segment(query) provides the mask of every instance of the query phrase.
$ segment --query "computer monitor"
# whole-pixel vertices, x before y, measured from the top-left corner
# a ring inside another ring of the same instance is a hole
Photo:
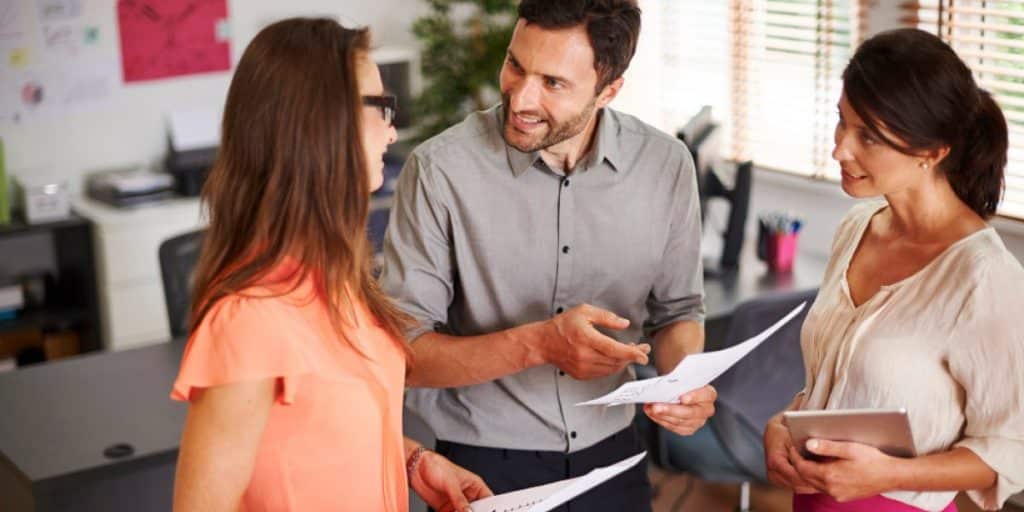
[[[375,49],[372,53],[372,57],[378,65],[385,90],[398,98],[398,109],[394,124],[397,129],[403,129],[411,127],[414,122],[411,118],[413,95],[413,75],[416,65],[416,55],[414,51],[408,49],[392,47]]]
[[[738,268],[740,254],[743,244],[752,186],[752,163],[748,161],[731,166],[720,163],[719,152],[721,132],[719,126],[713,122],[710,107],[705,106],[679,130],[676,136],[687,145],[693,157],[697,174],[699,197],[704,229],[722,229],[721,254],[704,261],[705,274],[711,275],[730,272]],[[720,198],[728,202],[728,213],[724,228],[708,225],[709,199]],[[733,179],[728,181],[720,172],[731,174]]]

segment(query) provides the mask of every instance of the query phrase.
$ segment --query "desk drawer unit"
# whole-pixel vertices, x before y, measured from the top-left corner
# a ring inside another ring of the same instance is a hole
[[[195,198],[186,198],[130,210],[117,209],[80,197],[75,203],[76,212],[94,222],[98,284],[103,328],[104,348],[120,350],[163,341],[169,337],[169,327],[158,256],[159,246],[164,240],[202,227],[199,200]]]

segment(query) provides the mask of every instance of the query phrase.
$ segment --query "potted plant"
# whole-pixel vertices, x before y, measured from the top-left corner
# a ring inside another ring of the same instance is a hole
[[[463,120],[470,112],[485,109],[499,101],[498,76],[516,20],[517,0],[428,0],[431,11],[413,24],[413,32],[422,45],[421,67],[424,80],[423,92],[414,100],[413,111],[419,122],[416,139],[422,141]]]

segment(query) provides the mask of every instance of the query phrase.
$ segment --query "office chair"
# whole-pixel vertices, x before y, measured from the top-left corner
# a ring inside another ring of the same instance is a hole
[[[189,314],[191,304],[192,278],[193,270],[197,262],[205,230],[197,230],[173,237],[162,242],[159,248],[159,257],[165,300],[172,339],[181,339],[187,336],[188,332]]]
[[[390,208],[371,209],[368,218],[368,238],[372,244],[375,255],[382,253],[384,239],[387,227],[389,222]]]
[[[804,387],[805,376],[800,344],[800,328],[818,290],[766,295],[740,304],[732,314],[726,336],[726,347],[754,336],[771,325],[802,302],[809,302],[804,311],[712,383],[718,392],[716,412],[701,430],[689,437],[678,436],[661,428],[642,415],[641,422],[653,461],[659,467],[672,472],[686,472],[707,481],[742,484],[738,511],[749,511],[750,481],[767,483],[762,436],[767,421],[789,404],[797,392]],[[650,366],[638,370],[638,378],[654,377],[655,371]],[[684,503],[687,491],[677,501],[677,505]]]

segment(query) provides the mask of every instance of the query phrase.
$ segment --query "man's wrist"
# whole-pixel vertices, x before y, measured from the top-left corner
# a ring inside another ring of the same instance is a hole
[[[523,347],[524,352],[523,363],[524,369],[546,364],[548,360],[545,349],[545,340],[550,339],[550,333],[554,328],[550,320],[545,321],[535,322],[516,327],[507,332]]]

